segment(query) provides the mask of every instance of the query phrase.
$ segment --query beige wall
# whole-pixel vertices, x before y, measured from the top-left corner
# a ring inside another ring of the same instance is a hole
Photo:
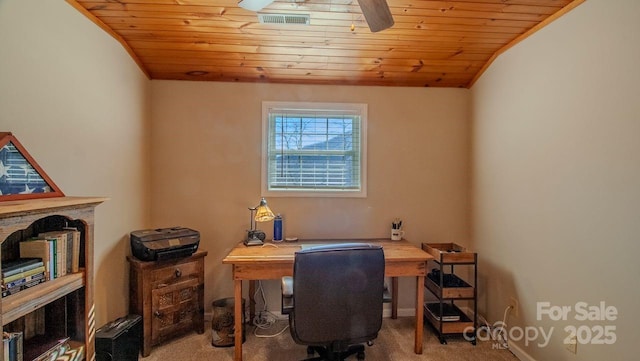
[[[12,131],[30,153],[65,194],[75,196],[105,196],[111,199],[97,208],[95,234],[96,326],[128,313],[128,274],[125,256],[128,251],[128,231],[145,227],[148,222],[147,193],[148,177],[148,123],[149,119],[148,92],[149,82],[118,43],[65,2],[56,0],[39,1],[1,0],[0,6],[0,131]]]
[[[460,89],[389,88],[344,86],[311,86],[163,81],[152,81],[152,111],[154,122],[151,132],[152,146],[152,224],[157,227],[180,225],[198,229],[202,234],[200,248],[210,252],[206,260],[206,296],[207,308],[214,299],[232,296],[231,267],[220,263],[228,251],[244,237],[249,221],[248,206],[255,206],[260,199],[261,101],[272,100],[334,102],[362,102],[368,104],[368,198],[267,198],[270,207],[284,216],[285,236],[295,235],[301,238],[388,237],[393,217],[403,217],[406,230],[406,238],[418,244],[422,241],[449,241],[464,242],[468,241],[469,163],[468,91]],[[413,308],[415,282],[402,281],[400,307]],[[269,309],[279,310],[278,284],[272,281],[268,286]],[[259,225],[271,238],[272,222]]]
[[[518,297],[520,304],[519,317],[509,317],[509,326],[555,328],[550,345],[544,348],[515,341],[516,346],[538,360],[628,360],[637,358],[637,341],[640,337],[637,325],[640,269],[638,263],[640,224],[640,103],[638,99],[640,52],[640,2],[635,0],[615,1],[593,0],[588,1],[501,56],[472,89],[473,97],[473,214],[474,246],[480,254],[481,286],[481,311],[492,321],[501,320],[509,297]],[[571,306],[580,301],[596,306],[602,301],[617,308],[620,317],[614,321],[599,322],[575,320],[576,312],[569,313],[567,322],[536,321],[536,305],[538,301]],[[614,345],[579,345],[576,356],[563,349],[564,327],[569,325],[593,327],[599,325],[615,325],[617,341]]]

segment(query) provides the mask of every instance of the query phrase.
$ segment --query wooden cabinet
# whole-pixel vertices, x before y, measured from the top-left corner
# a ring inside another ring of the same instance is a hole
[[[421,248],[434,257],[433,261],[428,262],[427,269],[430,263],[435,266],[425,278],[425,286],[439,301],[435,303],[425,303],[425,309],[424,316],[437,331],[441,343],[446,344],[446,335],[463,334],[475,345],[476,341],[477,307],[477,253],[469,252],[464,248],[454,243],[423,243]],[[471,278],[473,278],[473,284],[468,283],[455,273],[458,266],[466,266],[472,268]],[[458,301],[464,301],[471,302],[473,309],[471,317],[461,310],[457,305]]]
[[[198,251],[189,257],[163,261],[153,262],[141,261],[132,256],[127,257],[130,264],[130,313],[142,315],[143,321],[143,335],[142,354],[145,358],[150,354],[152,346],[178,335],[194,330],[200,334],[204,332],[204,258],[208,253],[204,251]]]
[[[61,229],[66,226],[73,226],[81,232],[80,258],[80,271],[48,281],[3,298],[0,304],[0,314],[2,319],[0,331],[15,331],[24,333],[24,360],[30,360],[38,356],[56,343],[59,339],[68,337],[77,344],[84,345],[86,360],[93,360],[95,356],[94,342],[95,328],[93,253],[94,208],[107,199],[96,197],[54,197],[50,198],[0,202],[0,220],[1,260],[5,262],[19,257],[19,242],[46,231]],[[5,352],[0,352],[1,361]]]

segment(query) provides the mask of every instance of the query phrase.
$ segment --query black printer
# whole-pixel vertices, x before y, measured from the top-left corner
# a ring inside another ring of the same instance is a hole
[[[170,228],[164,228],[140,230],[134,231],[130,233],[130,238],[132,254],[137,258],[144,261],[154,261],[171,259],[189,256],[195,252],[198,248],[200,237],[199,231],[182,227],[172,227]]]

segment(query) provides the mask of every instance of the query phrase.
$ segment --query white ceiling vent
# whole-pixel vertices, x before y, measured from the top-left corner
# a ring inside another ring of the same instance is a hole
[[[309,25],[310,21],[310,14],[283,14],[263,13],[259,13],[258,18],[260,23],[269,24],[290,24]]]

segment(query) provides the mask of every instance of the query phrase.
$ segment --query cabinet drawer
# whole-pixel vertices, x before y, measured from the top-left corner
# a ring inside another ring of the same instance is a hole
[[[165,267],[159,268],[151,271],[151,281],[154,289],[158,284],[174,282],[179,279],[186,279],[192,277],[198,277],[200,268],[199,269],[200,262],[196,261],[170,265]]]

